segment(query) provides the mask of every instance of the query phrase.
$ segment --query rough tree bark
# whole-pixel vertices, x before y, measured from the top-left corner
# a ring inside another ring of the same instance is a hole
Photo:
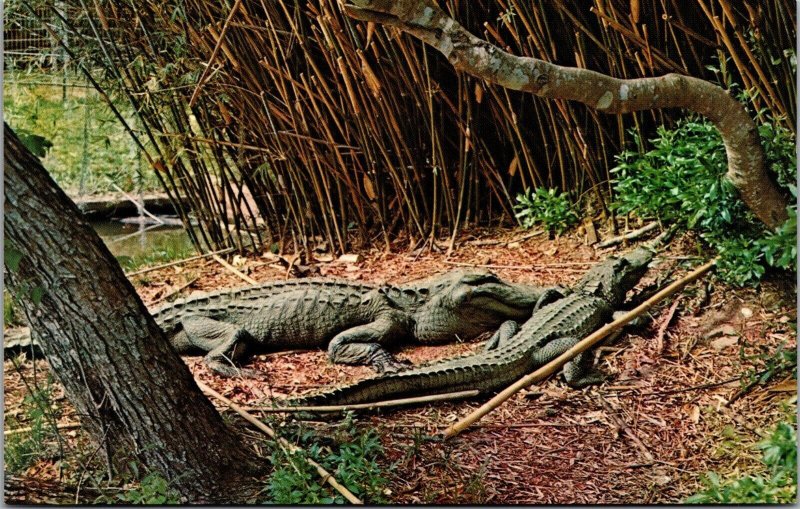
[[[618,79],[587,69],[564,67],[533,58],[515,56],[473,35],[448,15],[432,0],[349,0],[343,7],[347,14],[356,19],[393,26],[418,38],[441,52],[455,68],[510,89],[529,92],[545,98],[575,100],[606,113],[616,114],[649,109],[680,107],[702,114],[714,123],[723,137],[728,159],[728,178],[734,184],[743,200],[759,219],[773,229],[787,219],[787,202],[770,178],[766,170],[765,157],[754,122],[740,104],[723,89],[706,81],[678,74],[669,74],[656,78]]]
[[[177,356],[105,245],[79,214],[77,207],[57,186],[37,159],[25,148],[7,124],[4,128],[5,242],[5,272],[10,290],[20,298],[24,311],[56,377],[62,383],[86,430],[103,449],[113,464],[132,454],[148,467],[161,471],[188,502],[220,502],[243,501],[257,471],[253,457],[227,428],[214,408],[200,391],[183,361]]]

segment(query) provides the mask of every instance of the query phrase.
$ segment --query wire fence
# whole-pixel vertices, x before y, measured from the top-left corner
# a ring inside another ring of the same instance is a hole
[[[122,189],[139,195],[148,191],[160,190],[157,180],[142,169],[140,150],[114,118],[96,89],[87,81],[56,37],[68,45],[71,36],[63,21],[80,17],[79,10],[65,6],[63,2],[32,4],[33,13],[17,2],[7,2],[4,29],[4,100],[5,119],[39,155],[59,185],[75,198]]]

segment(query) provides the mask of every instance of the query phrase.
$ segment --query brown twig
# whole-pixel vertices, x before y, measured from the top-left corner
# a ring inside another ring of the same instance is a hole
[[[10,430],[4,430],[4,436],[6,437],[14,435],[23,433],[27,433],[33,431],[33,427],[23,427]],[[81,426],[81,422],[68,422],[70,423],[57,424],[55,429],[70,429],[77,428]]]
[[[658,222],[650,223],[640,228],[631,231],[625,234],[610,238],[599,243],[597,247],[602,248],[608,247],[624,242],[622,241],[633,240],[639,238],[658,227]]]
[[[135,276],[154,271],[170,267],[213,256],[231,252],[236,248],[228,248],[204,254],[194,256],[184,259],[171,262],[164,264],[146,268],[130,273],[125,274],[128,278]]]
[[[674,301],[661,324],[657,333],[656,338],[656,351],[659,355],[663,353],[664,345],[664,338],[667,330],[674,316],[679,304],[680,304],[681,298],[679,297]]]
[[[216,254],[211,257],[226,269],[241,279],[250,284],[256,285],[260,283],[249,276],[248,276],[237,269]]]
[[[199,276],[193,278],[181,285],[175,288],[161,297],[157,299],[150,303],[151,306],[155,305],[162,302],[166,300],[172,296],[175,295],[191,285],[200,279]]]

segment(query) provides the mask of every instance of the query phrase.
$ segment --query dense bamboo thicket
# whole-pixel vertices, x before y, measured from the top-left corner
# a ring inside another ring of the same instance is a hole
[[[112,84],[139,112],[133,131],[142,139],[152,166],[172,195],[185,197],[195,221],[194,230],[199,247],[287,245],[305,250],[324,244],[339,252],[358,244],[408,238],[411,246],[457,231],[466,224],[512,222],[514,196],[527,187],[544,186],[570,190],[600,213],[607,213],[609,169],[614,166],[614,157],[630,140],[629,129],[646,138],[656,125],[672,121],[681,112],[651,112],[609,117],[580,105],[542,99],[492,86],[457,73],[438,53],[395,31],[348,19],[333,0],[132,1],[70,0],[83,14],[70,21],[72,42],[83,41],[87,68],[105,68],[104,85]],[[449,0],[445,5],[466,28],[511,52],[627,78],[678,72],[719,82],[738,94],[746,92],[755,115],[770,114],[792,130],[795,124],[795,4],[787,0],[754,1],[706,0],[596,0],[588,1]]]

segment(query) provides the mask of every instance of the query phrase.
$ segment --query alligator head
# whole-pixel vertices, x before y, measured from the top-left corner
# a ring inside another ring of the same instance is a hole
[[[496,329],[499,325],[508,320],[522,321],[528,319],[543,289],[527,285],[510,283],[504,281],[491,272],[483,270],[460,270],[452,277],[448,285],[436,292],[429,301],[415,311],[415,335],[422,342],[440,342],[450,340],[454,337],[464,340],[471,339],[485,332]]]
[[[647,248],[640,247],[621,257],[610,257],[590,269],[577,284],[574,290],[595,295],[604,298],[615,309],[624,303],[627,292],[633,288],[647,271],[648,265],[654,256],[654,252]]]

